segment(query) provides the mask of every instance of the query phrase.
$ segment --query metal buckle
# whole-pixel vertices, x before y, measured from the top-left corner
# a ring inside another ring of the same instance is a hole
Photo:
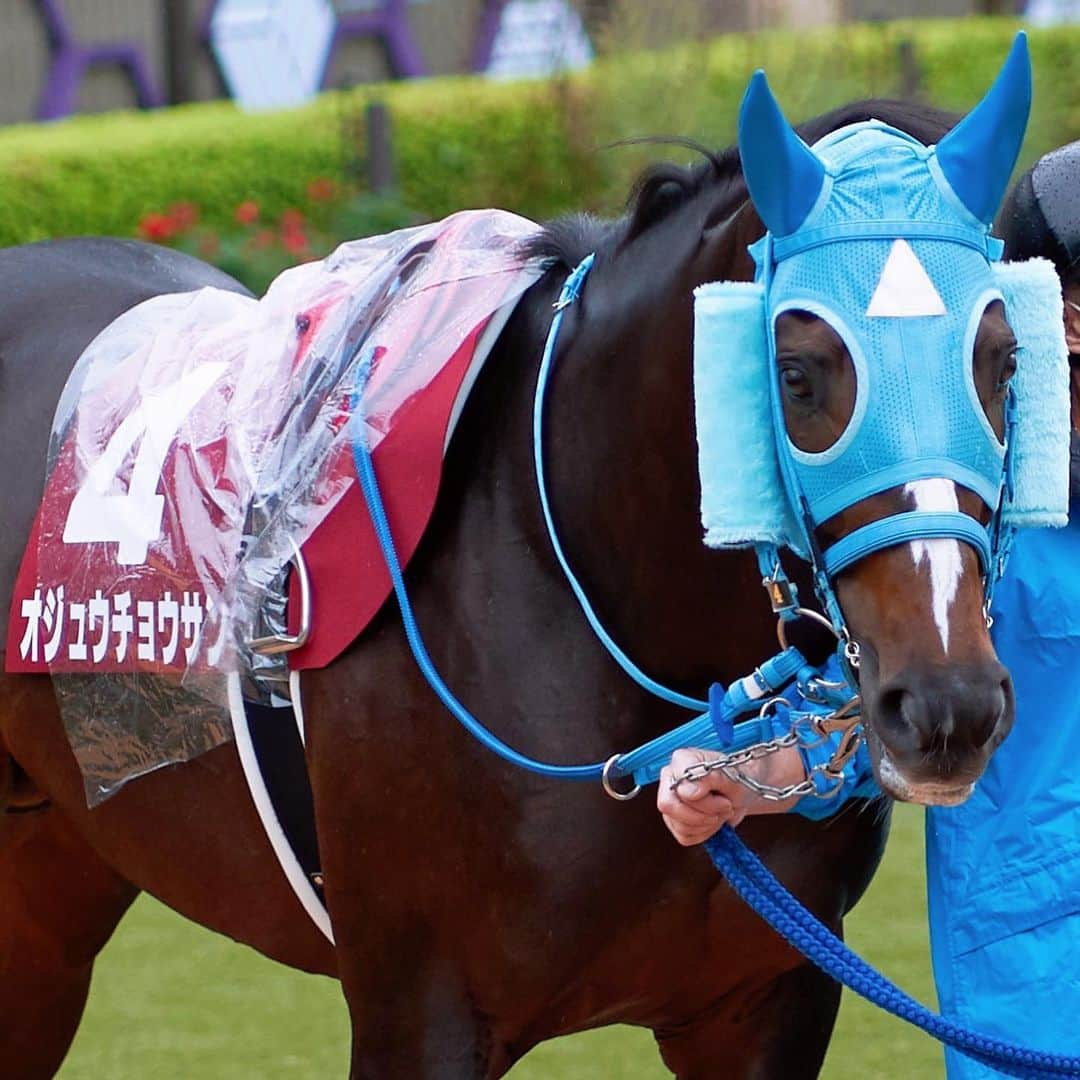
[[[311,625],[311,587],[306,565],[299,546],[290,536],[289,542],[294,552],[290,560],[297,572],[300,589],[300,620],[297,634],[292,635],[284,634],[273,634],[253,639],[248,644],[249,651],[264,656],[271,656],[290,652],[300,648],[306,643],[310,635]]]

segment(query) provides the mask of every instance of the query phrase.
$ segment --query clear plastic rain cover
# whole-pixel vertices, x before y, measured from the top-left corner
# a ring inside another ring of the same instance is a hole
[[[116,320],[86,349],[71,376],[54,418],[45,494],[16,588],[10,638],[17,670],[51,672],[69,737],[83,772],[88,802],[96,805],[129,779],[166,764],[187,760],[231,738],[226,686],[231,673],[243,673],[249,695],[266,682],[249,678],[261,663],[270,679],[282,674],[280,661],[253,656],[245,643],[267,632],[267,596],[278,596],[291,556],[356,481],[351,450],[351,398],[361,357],[376,357],[362,399],[365,433],[375,457],[401,406],[423,390],[466,338],[537,279],[540,267],[523,259],[521,245],[538,227],[500,210],[459,213],[439,223],[345,244],[325,260],[283,272],[261,301],[214,289],[152,298]]]

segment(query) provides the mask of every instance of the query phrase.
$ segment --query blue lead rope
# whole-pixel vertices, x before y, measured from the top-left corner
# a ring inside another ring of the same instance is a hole
[[[1006,1074],[1036,1080],[1054,1077],[1080,1077],[1080,1057],[1054,1054],[1033,1050],[992,1037],[976,1034],[928,1010],[863,961],[776,880],[774,876],[728,825],[704,844],[714,864],[736,892],[779,934],[829,976],[883,1009],[917,1027],[934,1038]]]

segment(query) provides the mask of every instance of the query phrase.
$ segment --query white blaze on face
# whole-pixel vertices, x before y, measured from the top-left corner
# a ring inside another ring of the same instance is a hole
[[[949,610],[956,596],[963,571],[963,557],[959,541],[945,538],[910,541],[910,546],[917,571],[924,561],[929,565],[934,620],[938,629],[944,653],[948,655],[949,633]],[[912,498],[916,511],[957,512],[959,508],[955,485],[950,481],[943,479],[925,479],[905,485],[904,492]]]

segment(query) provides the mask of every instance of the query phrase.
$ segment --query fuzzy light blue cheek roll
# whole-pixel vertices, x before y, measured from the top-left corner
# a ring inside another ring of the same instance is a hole
[[[788,514],[778,462],[769,396],[770,370],[763,285],[744,282],[713,282],[695,289],[694,354],[694,393],[700,469],[702,518],[706,544],[712,547],[742,547],[757,543],[785,544],[789,542]]]
[[[1019,418],[1015,450],[1015,497],[1004,509],[1005,521],[1014,526],[1062,526],[1067,522],[1069,502],[1070,403],[1068,354],[1062,316],[1061,286],[1053,265],[1043,258],[1024,262],[994,265],[994,277],[1004,299],[1006,315],[1020,347],[1014,384]]]

